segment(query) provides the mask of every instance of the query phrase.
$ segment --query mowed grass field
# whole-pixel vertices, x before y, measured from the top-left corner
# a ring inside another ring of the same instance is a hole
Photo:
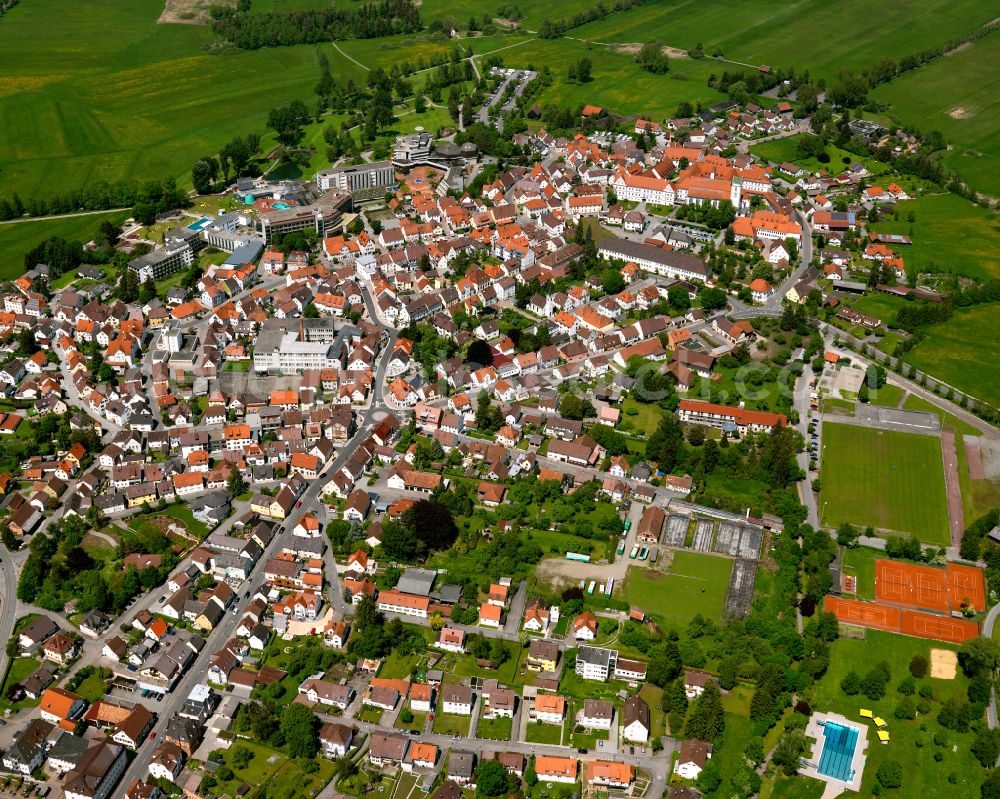
[[[988,365],[1000,363],[1000,342],[993,326],[997,321],[998,308],[995,303],[957,310],[948,321],[928,327],[926,339],[905,355],[903,360],[957,388],[994,405],[1000,405],[1000,373]]]
[[[929,712],[920,714],[913,720],[899,720],[893,714],[902,697],[895,688],[909,675],[908,664],[916,654],[929,659],[931,648],[956,650],[952,645],[867,629],[865,639],[840,638],[830,645],[830,665],[823,677],[801,696],[817,711],[840,713],[855,723],[867,724],[869,744],[860,793],[848,795],[866,797],[873,796],[878,768],[884,762],[892,760],[904,765],[903,787],[885,794],[903,797],[948,797],[952,799],[979,799],[981,783],[985,773],[969,750],[975,737],[972,732],[960,733],[942,728],[936,720],[943,704],[950,700],[966,701],[968,682],[959,668],[956,680],[926,678],[917,681],[918,690],[928,685],[933,691]],[[862,695],[848,696],[840,688],[841,681],[850,670],[863,677],[874,665],[883,660],[889,664],[891,675],[885,697],[873,702]],[[888,721],[891,742],[884,746],[878,744],[874,725],[859,716],[859,708],[867,708]],[[790,792],[782,795],[791,797],[816,795]]]
[[[858,426],[826,422],[823,426],[823,446],[820,505],[822,522],[830,528],[845,523],[915,535],[923,542],[945,545],[949,543],[948,520],[940,442],[938,437],[873,429]]]
[[[871,3],[866,0],[847,0],[836,4],[813,2],[786,3],[781,0],[683,0],[673,3],[648,3],[571,31],[571,36],[599,42],[638,43],[656,39],[686,51],[701,42],[707,55],[720,46],[726,58],[756,66],[763,64],[809,69],[812,76],[833,79],[839,69],[859,69],[885,56],[899,57],[971,32],[996,17],[996,6],[986,0],[902,0],[892,3]],[[728,65],[715,64],[716,72]],[[552,18],[562,15],[553,9]]]
[[[714,621],[719,621],[723,613],[733,561],[720,557],[693,552],[679,551],[674,553],[669,573],[641,567],[629,567],[623,589],[625,599],[631,604],[669,624],[686,626],[697,613]]]
[[[869,226],[876,232],[906,234],[914,240],[912,245],[899,247],[898,251],[907,265],[920,269],[927,268],[933,271],[948,271],[979,279],[1000,278],[1000,214],[949,193],[938,193],[899,203],[897,207],[899,220],[885,220]],[[916,218],[912,224],[908,220],[908,215],[912,212]],[[878,185],[886,185],[883,179]]]
[[[922,131],[939,130],[954,147],[952,151],[940,154],[944,162],[961,174],[974,189],[1000,196],[1000,126],[997,121],[1000,110],[1000,35],[995,33],[959,49],[917,70],[908,73],[874,90],[871,97],[889,106],[888,113],[903,123]]]
[[[99,214],[50,220],[32,220],[0,225],[0,280],[14,279],[24,273],[24,254],[45,240],[53,236],[58,236],[83,243],[92,240],[99,230],[101,222],[106,218],[118,224],[129,216],[128,212],[118,212],[107,214]]]

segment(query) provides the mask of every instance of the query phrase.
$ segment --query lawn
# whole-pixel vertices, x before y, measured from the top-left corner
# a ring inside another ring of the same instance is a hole
[[[319,768],[312,772],[306,772],[303,761],[290,759],[278,750],[242,740],[224,753],[224,762],[234,773],[234,779],[227,781],[220,781],[213,792],[220,796],[225,795],[234,796],[239,795],[238,789],[244,783],[254,786],[267,785],[268,795],[313,797],[333,778],[334,763],[324,758],[317,758]],[[240,747],[247,747],[255,755],[244,770],[235,768],[233,761],[233,753]]]
[[[562,737],[563,725],[547,724],[536,722],[529,722],[526,727],[526,741],[533,743],[556,745],[560,745],[562,741]]]
[[[125,211],[111,214],[99,214],[53,220],[31,220],[0,224],[0,280],[12,280],[25,272],[24,257],[31,249],[52,236],[59,236],[69,240],[84,243],[91,240],[98,232],[101,222],[106,219],[119,223],[129,215]],[[0,106],[4,102],[0,96]]]
[[[727,499],[736,503],[741,507],[750,507],[755,514],[764,512],[769,503],[767,496],[770,491],[769,485],[763,481],[747,478],[724,476],[714,474],[707,477],[705,491],[706,496],[723,501]],[[730,507],[727,503],[720,507]]]
[[[665,730],[665,715],[662,709],[662,689],[656,686],[651,683],[645,682],[638,693],[649,706],[650,710],[650,739],[662,734]]]
[[[564,555],[568,552],[574,552],[590,555],[592,561],[597,561],[605,558],[607,551],[606,539],[596,539],[584,538],[568,533],[564,533],[557,530],[547,530],[529,529],[528,536],[540,546],[546,555]]]
[[[861,599],[875,600],[875,559],[885,557],[884,553],[865,547],[845,548],[843,556],[843,574],[856,577],[856,596]]]
[[[634,431],[638,433],[648,435],[655,431],[664,414],[663,410],[654,403],[648,404],[639,402],[630,395],[624,399],[621,407],[622,415],[619,427],[623,432]]]
[[[901,387],[887,384],[876,390],[871,390],[869,400],[871,404],[881,406],[897,408],[906,391]]]
[[[468,677],[494,678],[505,684],[509,684],[516,681],[521,648],[517,642],[504,642],[504,646],[510,654],[509,658],[495,670],[490,670],[479,667],[476,663],[476,658],[468,654],[457,658],[452,667],[446,670],[446,679],[451,676],[457,679]],[[439,668],[444,668],[439,663]],[[452,655],[447,657],[456,658]]]
[[[994,369],[983,369],[982,364],[1000,362],[1000,341],[991,331],[999,309],[994,303],[959,310],[947,321],[933,325],[926,329],[927,337],[903,357],[904,361],[958,389],[995,406],[1000,406],[1000,373]]]
[[[838,712],[855,721],[860,721],[858,710],[863,707],[888,720],[892,742],[885,747],[871,742],[874,736],[873,727],[869,731],[868,759],[863,773],[861,796],[871,796],[878,765],[889,758],[904,764],[904,784],[899,796],[947,796],[953,799],[971,799],[979,796],[979,785],[983,772],[969,751],[973,736],[941,729],[935,720],[942,702],[951,698],[966,700],[967,680],[960,674],[955,681],[928,679],[918,681],[918,688],[925,684],[932,686],[934,694],[930,710],[911,722],[896,719],[893,712],[900,699],[895,687],[908,673],[907,665],[914,654],[929,657],[930,648],[954,648],[945,644],[869,630],[865,639],[839,639],[831,644],[830,665],[825,675],[804,697],[815,710]],[[853,670],[862,676],[880,660],[885,660],[891,667],[891,678],[885,698],[873,701],[862,695],[849,697],[840,690],[840,684],[847,672]],[[946,746],[936,746],[933,739],[938,732],[944,735]],[[957,781],[952,785],[948,779],[953,773]],[[941,762],[934,760],[935,753],[941,753]]]
[[[411,712],[413,717],[413,721],[407,724],[401,720],[402,711],[397,715],[397,719],[394,725],[396,729],[407,730],[413,730],[422,731],[426,721],[427,713],[419,712]]]
[[[879,162],[873,158],[860,156],[831,144],[827,145],[826,151],[830,158],[829,162],[824,163],[813,157],[804,157],[799,154],[798,148],[799,136],[791,136],[751,145],[751,152],[760,158],[776,164],[780,164],[789,161],[812,173],[825,170],[834,175],[839,175],[852,163],[859,162],[864,164],[874,176],[888,172],[888,166]]]
[[[378,673],[379,678],[405,679],[409,680],[419,657],[415,654],[403,655],[394,649],[385,659]]]
[[[781,777],[772,782],[766,782],[764,786],[771,785],[770,793],[766,795],[763,787],[761,793],[761,799],[789,799],[820,799],[825,787],[825,783],[809,777]]]
[[[75,692],[81,696],[89,702],[93,703],[101,699],[105,695],[107,687],[104,681],[99,678],[96,674],[92,674],[83,680],[77,688]]]
[[[40,666],[40,661],[32,657],[16,657],[11,660],[7,675],[0,692],[0,710],[10,709],[16,712],[24,707],[32,707],[37,705],[39,701],[26,698],[12,704],[7,698],[7,692],[9,688],[26,678]]]
[[[924,542],[945,545],[949,544],[949,530],[940,442],[938,437],[888,431],[827,422],[823,426],[823,443],[820,504],[822,521],[827,527],[836,527],[843,522],[914,535]]]
[[[864,295],[852,297],[845,300],[845,304],[862,313],[877,317],[887,324],[890,322],[900,308],[910,304],[909,300],[891,295],[873,292]],[[904,256],[911,250],[903,248],[902,252]]]
[[[951,193],[944,193],[940,192],[898,203],[898,219],[885,220],[869,226],[876,231],[910,236],[914,244],[897,247],[898,254],[903,257],[908,269],[913,268],[939,272],[944,271],[981,279],[1000,277],[1000,219],[996,212],[981,207]],[[911,211],[914,215],[914,223],[908,222]]]
[[[686,50],[702,42],[707,55],[721,48],[726,58],[754,65],[765,64],[808,69],[813,76],[832,80],[840,69],[859,69],[889,54],[896,58],[967,33],[996,17],[995,10],[986,0],[912,0],[904,4],[872,4],[863,0],[850,0],[837,4],[790,4],[776,0],[736,4],[722,0],[683,0],[679,3],[645,4],[573,30],[570,36],[604,42],[635,43],[655,40]],[[739,69],[739,65],[705,60],[716,72]]]
[[[457,714],[436,713],[435,716],[432,729],[435,734],[452,735],[457,735],[463,738],[468,737],[471,721],[471,717]]]
[[[875,100],[889,105],[889,114],[906,125],[912,125],[921,130],[939,130],[955,149],[940,155],[946,164],[959,172],[974,189],[994,195],[1000,194],[1000,131],[996,124],[1000,107],[1000,40],[995,36],[988,36],[878,87],[871,94]]]
[[[504,741],[510,741],[512,733],[512,719],[504,717],[501,717],[489,720],[483,718],[478,722],[477,733],[477,738]]]
[[[357,715],[357,719],[374,724],[380,723],[383,713],[382,709],[369,705],[365,705]]]
[[[723,612],[733,561],[721,557],[691,552],[678,551],[674,553],[668,573],[646,568],[632,566],[628,570],[624,583],[624,597],[631,604],[669,624],[685,627],[695,615],[699,614],[718,622]]]

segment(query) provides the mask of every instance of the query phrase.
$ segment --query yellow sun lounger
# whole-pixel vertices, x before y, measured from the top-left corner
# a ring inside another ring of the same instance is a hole
[[[878,730],[877,734],[881,743],[888,743],[890,740],[890,735],[888,731],[884,730]]]
[[[880,717],[876,717],[873,719],[877,726],[877,727],[881,728],[887,726],[886,721]]]
[[[861,717],[864,718],[870,718],[868,719],[874,718],[873,711],[863,708],[859,710],[859,712]]]

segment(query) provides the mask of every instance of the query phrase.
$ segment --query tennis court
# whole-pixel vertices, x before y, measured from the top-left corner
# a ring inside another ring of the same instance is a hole
[[[977,611],[986,612],[985,586],[983,572],[981,568],[959,564],[949,563],[947,569],[949,588],[949,597],[952,610],[961,610],[966,602]]]
[[[959,644],[979,635],[979,628],[977,623],[973,621],[904,610],[901,614],[901,622],[900,633],[907,635]]]
[[[944,570],[927,566],[880,559],[875,564],[876,575],[875,588],[876,600],[893,604],[947,613],[949,609],[949,595],[947,575]]]
[[[833,613],[841,622],[893,632],[900,632],[900,612],[898,608],[850,599],[844,599],[828,596],[824,600],[826,611]]]
[[[961,643],[980,634],[978,624],[973,621],[901,609],[893,606],[828,596],[824,600],[824,609],[834,614],[840,622],[922,638],[955,643]]]

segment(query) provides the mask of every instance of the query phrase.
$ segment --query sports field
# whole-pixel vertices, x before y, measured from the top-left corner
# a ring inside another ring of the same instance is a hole
[[[690,552],[675,552],[668,574],[642,567],[629,567],[624,584],[624,596],[629,603],[668,623],[686,625],[695,615],[700,614],[715,621],[720,621],[723,613],[733,561],[719,557]]]
[[[823,426],[823,446],[820,505],[823,524],[834,528],[843,522],[916,535],[921,541],[943,545],[950,543],[940,440],[934,436],[885,431],[852,425],[825,422]]]
[[[994,33],[875,89],[872,98],[889,105],[888,114],[920,130],[939,130],[955,148],[942,155],[943,160],[962,175],[974,189],[996,195],[1000,194],[1000,127],[996,124],[1000,109],[1000,36]]]

